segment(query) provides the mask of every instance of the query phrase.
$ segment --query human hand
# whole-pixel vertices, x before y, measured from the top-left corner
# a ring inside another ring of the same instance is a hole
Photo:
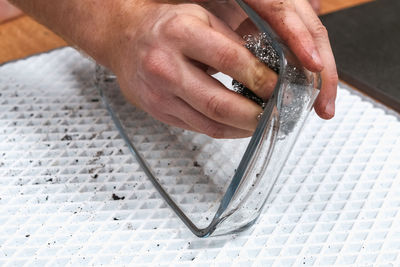
[[[334,58],[326,29],[321,22],[307,0],[245,0],[251,6],[266,20],[293,52],[304,66],[311,71],[316,72],[321,72],[322,80],[322,88],[314,106],[315,110],[320,117],[325,119],[329,119],[333,117],[335,112],[335,102],[337,90],[338,77]]]
[[[122,91],[128,100],[157,119],[171,125],[203,133],[216,138],[233,138],[250,136],[258,124],[257,116],[263,111],[258,105],[242,96],[227,89],[207,73],[208,66],[222,72],[241,82],[266,100],[272,92],[277,79],[276,74],[257,59],[243,46],[243,40],[230,28],[201,6],[194,4],[169,4],[151,3],[142,7],[140,23],[130,23],[129,14],[118,23],[124,28],[114,29],[113,42],[110,46],[107,64],[117,76]]]
[[[249,100],[229,90],[205,73],[209,67],[224,72],[245,85],[266,100],[272,91],[277,78],[275,73],[262,64],[243,47],[243,40],[231,30],[234,26],[225,24],[208,11],[198,5],[192,4],[170,4],[170,2],[181,2],[186,0],[126,0],[105,1],[97,0],[87,1],[75,0],[51,2],[47,0],[10,0],[16,5],[62,36],[69,42],[82,50],[102,64],[110,68],[116,73],[123,92],[129,100],[163,122],[184,128],[204,133],[214,137],[228,138],[249,136],[254,131],[261,108]],[[326,32],[307,0],[246,0],[251,6],[269,22],[297,56],[304,66],[313,71],[323,70],[323,86],[315,108],[320,117],[329,118],[333,116],[337,79],[336,69]]]
[[[319,14],[320,10],[320,0],[309,0],[310,3],[316,13]]]

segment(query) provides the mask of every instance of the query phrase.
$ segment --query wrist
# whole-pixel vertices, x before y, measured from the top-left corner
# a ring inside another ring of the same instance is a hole
[[[102,30],[97,33],[96,40],[91,45],[94,49],[91,55],[97,62],[113,70],[117,69],[121,63],[121,59],[126,58],[126,51],[130,51],[138,38],[138,34],[143,30],[143,24],[149,24],[150,17],[148,14],[153,1],[149,0],[125,1],[116,1],[111,4],[110,8],[105,16],[101,21]]]
[[[146,5],[154,0],[121,0],[105,1],[99,0],[85,1],[77,0],[59,1],[37,0],[33,1],[21,0],[11,0],[11,2],[20,8],[27,14],[33,17],[39,22],[45,25],[63,38],[70,44],[81,50],[104,66],[110,67],[119,48],[119,44],[123,42],[122,37],[128,31],[128,27],[135,30],[135,26],[142,18],[142,12],[145,5]],[[136,33],[132,32],[131,36]]]

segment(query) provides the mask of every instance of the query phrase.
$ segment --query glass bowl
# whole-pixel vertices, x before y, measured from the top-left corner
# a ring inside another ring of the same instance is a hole
[[[302,128],[318,94],[321,82],[319,74],[310,72],[302,67],[291,53],[279,40],[268,25],[249,7],[241,1],[222,1],[220,5],[235,5],[240,6],[262,34],[267,37],[278,54],[280,66],[277,85],[272,96],[267,102],[256,130],[251,138],[218,140],[205,135],[180,129],[163,124],[127,102],[120,91],[116,77],[108,70],[100,66],[96,66],[96,83],[103,101],[111,115],[118,130],[149,179],[160,194],[185,225],[197,236],[204,237],[240,232],[255,223],[261,212]],[[222,82],[229,90],[233,90],[231,78],[219,72],[214,77]]]

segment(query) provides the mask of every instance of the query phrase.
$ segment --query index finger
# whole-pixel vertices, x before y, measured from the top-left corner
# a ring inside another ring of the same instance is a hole
[[[227,31],[227,29],[217,28],[214,22],[214,29],[203,23],[197,23],[195,27],[191,27],[189,37],[183,45],[182,50],[184,55],[194,60],[198,61],[230,76],[243,84],[257,95],[265,100],[269,98],[275,86],[277,79],[277,74],[253,55],[241,44],[228,37],[223,31]],[[235,34],[233,31],[229,34]]]
[[[287,44],[304,66],[309,70],[315,72],[320,72],[323,68],[323,64],[319,52],[309,31],[304,23],[297,13],[293,1],[287,0],[245,0],[257,13],[270,24],[283,41]]]
[[[333,54],[326,29],[309,4],[307,0],[301,0],[297,2],[296,7],[297,12],[310,32],[320,53],[322,61],[324,65],[324,69],[321,74],[322,76],[322,88],[315,104],[315,109],[319,116],[326,119],[329,119],[333,117],[335,112],[335,101],[337,92],[338,78],[335,60]]]

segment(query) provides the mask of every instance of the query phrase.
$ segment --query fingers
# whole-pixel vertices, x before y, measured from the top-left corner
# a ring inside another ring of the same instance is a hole
[[[308,70],[315,72],[320,72],[323,68],[323,64],[317,47],[309,31],[302,20],[298,15],[292,1],[288,0],[246,0],[274,29],[280,37],[291,49],[297,57]]]
[[[320,94],[315,104],[315,110],[319,116],[325,119],[329,119],[333,117],[335,113],[335,101],[337,92],[338,78],[335,61],[329,41],[328,35],[326,30],[319,19],[315,14],[311,6],[308,4],[307,0],[299,0],[296,8],[299,15],[303,20],[305,24],[312,36],[319,51],[325,69],[321,72],[322,78],[322,86]]]
[[[338,79],[334,57],[331,49],[327,32],[312,8],[308,0],[285,1],[279,0],[246,0],[263,18],[267,20],[277,33],[288,45],[303,65],[312,72],[322,72],[322,86],[320,94],[315,103],[315,109],[317,113],[321,118],[328,119],[333,118],[335,111],[335,103]]]
[[[277,79],[277,74],[256,58],[240,43],[235,41],[232,35],[237,36],[233,31],[215,22],[212,29],[204,23],[197,23],[186,29],[188,36],[185,43],[181,43],[183,54],[191,59],[198,61],[226,74],[241,82],[254,92],[255,94],[264,99],[268,99],[274,89]]]
[[[317,14],[319,14],[320,10],[320,0],[309,0],[310,3],[312,7]]]
[[[200,113],[196,111],[184,102],[177,98],[174,104],[175,110],[179,111],[175,114],[163,114],[158,118],[162,121],[170,125],[184,129],[205,134],[213,138],[222,139],[233,139],[249,137],[252,135],[252,132],[236,128],[221,124],[211,120]],[[177,115],[178,113],[180,117],[178,119]]]
[[[226,89],[223,85],[199,69],[193,66],[189,63],[187,67],[188,71],[182,81],[182,89],[176,94],[193,108],[214,121],[237,128],[249,131],[254,131],[258,123],[257,117],[262,111],[261,107],[256,104],[252,101],[236,93]]]
[[[191,131],[197,131],[192,127],[190,126],[180,119],[175,116],[166,114],[163,114],[159,117],[157,117],[159,120],[169,125],[184,129]]]
[[[167,52],[153,51],[143,59],[142,69],[138,71],[140,80],[129,84],[124,83],[129,77],[121,80],[121,88],[125,88],[125,95],[131,96],[133,103],[139,102],[144,110],[154,117],[164,122],[183,128],[203,133],[216,138],[234,138],[250,136],[258,124],[257,116],[263,111],[258,105],[242,96],[229,90],[204,72],[200,67],[181,55]],[[129,90],[126,88],[139,88],[143,88],[139,90]],[[182,99],[180,102],[175,99]]]
[[[173,102],[170,104],[174,106],[174,112],[169,115],[174,116],[180,116],[177,120],[181,122],[181,124],[185,125],[186,127],[179,126],[179,127],[202,133],[214,138],[242,138],[251,136],[253,132],[222,124],[215,121],[205,116],[201,113],[195,110],[189,105],[180,98],[175,98]]]

